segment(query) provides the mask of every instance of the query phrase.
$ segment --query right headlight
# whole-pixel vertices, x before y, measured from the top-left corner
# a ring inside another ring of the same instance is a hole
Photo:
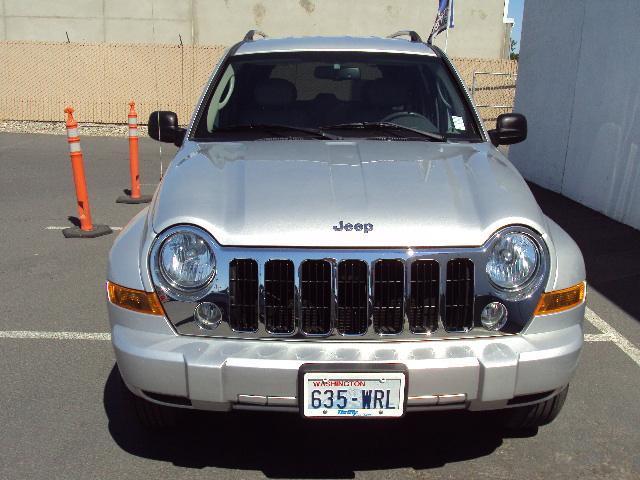
[[[502,289],[512,291],[524,287],[536,274],[540,261],[540,253],[538,245],[530,236],[523,233],[510,232],[500,236],[491,249],[486,266],[486,273],[493,284]]]
[[[166,232],[159,238],[152,254],[155,265],[153,272],[154,281],[165,290],[171,292],[175,297],[183,299],[197,299],[206,290],[216,274],[216,260],[213,247],[213,241],[208,233],[198,228],[189,226],[178,226]]]

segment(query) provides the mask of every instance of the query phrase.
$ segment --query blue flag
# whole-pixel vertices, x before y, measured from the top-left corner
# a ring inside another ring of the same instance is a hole
[[[436,36],[449,28],[454,28],[454,0],[439,0],[438,12],[430,35],[428,39],[428,43],[431,43]]]

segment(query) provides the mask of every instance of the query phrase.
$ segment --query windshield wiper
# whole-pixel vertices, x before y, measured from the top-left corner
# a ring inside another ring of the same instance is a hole
[[[280,131],[299,132],[319,138],[331,140],[340,140],[342,137],[327,133],[319,129],[307,128],[294,126],[274,124],[237,124],[239,125],[234,125],[219,127],[214,129],[212,133],[221,132],[252,131],[264,131],[271,134],[275,133],[282,137],[286,137],[289,135],[283,135]]]
[[[445,142],[446,138],[442,135],[435,133],[423,131],[404,126],[389,122],[356,122],[352,123],[348,123],[325,126],[321,127],[321,130],[348,129],[365,129],[369,128],[390,129],[413,133],[419,137],[428,139],[431,141]]]

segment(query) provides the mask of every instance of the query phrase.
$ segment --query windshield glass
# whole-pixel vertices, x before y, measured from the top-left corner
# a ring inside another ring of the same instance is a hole
[[[198,140],[252,139],[293,137],[313,139],[354,137],[367,138],[438,140],[481,140],[476,123],[458,86],[442,58],[414,55],[349,52],[290,52],[230,57],[203,107],[194,136]]]

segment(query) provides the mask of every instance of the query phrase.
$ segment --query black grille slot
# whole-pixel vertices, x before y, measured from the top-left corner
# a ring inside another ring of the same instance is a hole
[[[446,331],[469,331],[473,326],[473,309],[474,287],[474,267],[473,262],[469,259],[454,259],[447,262],[446,297],[446,302],[444,323]]]
[[[230,327],[237,331],[248,332],[256,331],[258,328],[258,314],[259,310],[258,297],[258,270],[257,261],[250,259],[233,259],[229,265],[229,307]]]
[[[294,315],[295,311],[294,284],[294,266],[292,261],[288,260],[270,260],[265,263],[265,322],[267,331],[276,334],[289,334],[294,332],[295,326]]]
[[[396,334],[402,331],[404,315],[403,309],[404,297],[404,264],[399,260],[380,260],[375,263],[374,270],[374,294],[373,317],[375,332],[385,334]]]
[[[415,333],[427,333],[436,331],[438,327],[439,287],[439,265],[437,261],[433,260],[419,260],[412,263],[410,281],[411,288],[409,314],[409,322],[411,331]]]
[[[330,262],[322,260],[307,260],[302,263],[301,268],[301,307],[300,314],[302,331],[308,334],[322,335],[331,333],[331,266]]]
[[[368,269],[367,265],[364,261],[354,260],[344,260],[339,263],[338,268],[338,309],[336,323],[336,327],[339,333],[347,335],[360,335],[366,333],[368,326]]]

